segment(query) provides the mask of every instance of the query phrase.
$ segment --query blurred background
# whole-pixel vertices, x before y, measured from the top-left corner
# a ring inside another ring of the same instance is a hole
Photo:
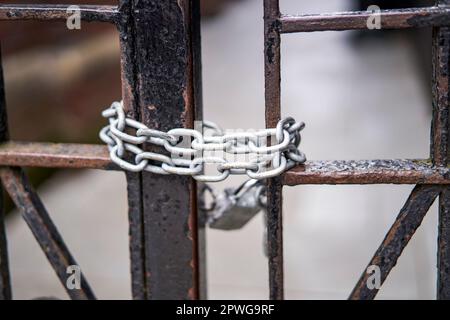
[[[329,159],[428,158],[431,111],[431,29],[400,31],[334,32],[282,35],[282,113],[307,123],[301,146],[310,160]],[[96,23],[83,23],[81,30],[68,31],[64,23],[0,22],[0,30],[11,136],[15,140],[65,142],[100,143],[97,133],[105,123],[99,113],[113,101],[120,99],[120,77],[118,35],[113,27]],[[384,237],[411,191],[413,186],[303,186],[284,189],[284,217],[286,297],[290,299],[345,299]],[[101,299],[129,299],[130,293],[126,183],[123,174],[116,172],[31,170],[33,181],[67,244]],[[206,119],[219,123],[224,128],[264,128],[263,21],[262,0],[202,0],[203,12],[202,35],[204,111]],[[268,295],[268,271],[263,249],[264,222],[260,214],[241,230],[230,232],[207,230],[208,295],[212,299],[266,299]],[[437,211],[434,206],[413,238],[377,298],[434,299],[436,288]],[[19,214],[13,209],[7,217],[7,230],[14,295],[18,300],[46,296],[67,298],[58,280]],[[281,11],[287,14],[316,13],[364,9],[375,3],[383,9],[432,5],[432,1],[281,0]],[[221,188],[237,185],[242,179],[234,178],[215,186]],[[81,1],[47,0],[46,3],[88,3]],[[42,1],[7,1],[1,3],[37,3]],[[95,4],[115,4],[115,1],[95,0]]]

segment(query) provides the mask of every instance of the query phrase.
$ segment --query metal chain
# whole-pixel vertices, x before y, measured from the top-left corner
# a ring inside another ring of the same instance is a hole
[[[126,117],[122,102],[114,102],[111,107],[103,111],[102,115],[109,120],[109,125],[103,128],[100,133],[100,137],[109,147],[111,160],[124,170],[135,172],[146,171],[158,174],[165,174],[188,175],[199,181],[206,182],[218,182],[224,180],[231,174],[246,174],[249,178],[259,180],[277,176],[296,165],[306,161],[306,157],[298,148],[301,141],[300,131],[305,127],[304,123],[297,122],[292,118],[287,118],[279,122],[276,128],[250,132],[225,133],[219,126],[210,122],[203,122],[200,130],[180,128],[173,129],[167,132],[151,129],[137,121]],[[145,151],[139,145],[148,144],[161,147],[165,150],[165,154]],[[206,164],[214,164],[217,174],[213,175],[203,174]],[[270,146],[265,145],[268,139],[275,140]],[[203,134],[203,131],[212,131],[211,135]],[[245,160],[236,160],[238,156],[245,157]],[[233,160],[227,160],[230,155],[234,156]]]

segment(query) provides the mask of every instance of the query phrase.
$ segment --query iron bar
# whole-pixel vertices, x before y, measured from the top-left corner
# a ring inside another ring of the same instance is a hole
[[[93,169],[116,170],[121,169],[112,163],[109,156],[109,152],[106,146],[100,145],[71,144],[55,143],[41,143],[19,142],[7,142],[0,145],[0,165],[5,166],[35,167],[89,169]]]
[[[280,20],[282,33],[312,32],[319,31],[333,31],[356,30],[368,30],[367,23],[369,19],[374,13],[366,11],[358,11],[356,12],[346,12],[327,14],[299,15],[297,16],[283,15]],[[450,26],[450,7],[436,7],[382,10],[379,14],[382,29],[397,29],[416,28],[436,26]]]
[[[198,9],[198,5],[193,6],[193,0],[166,1],[148,0],[141,1],[122,1],[121,7],[131,6],[129,20],[131,24],[123,50],[130,50],[128,59],[123,65],[123,71],[127,80],[124,84],[124,89],[133,100],[134,115],[148,127],[163,130],[167,130],[174,127],[193,127],[194,119],[199,119],[195,112],[199,103],[196,91],[200,84],[198,70],[194,65],[201,61],[195,61],[200,44],[193,33],[194,19],[199,19],[199,14],[192,12]],[[197,299],[199,295],[199,252],[196,201],[196,184],[191,178],[179,176],[161,176],[143,172],[140,186],[135,186],[142,194],[134,199],[141,202],[143,225],[143,247],[145,293],[147,299]]]
[[[439,186],[431,185],[417,185],[412,192],[380,246],[367,266],[376,266],[380,268],[381,284],[383,284],[391,270],[396,264],[399,257],[421,223],[426,214],[441,190]],[[350,299],[355,300],[367,300],[374,299],[379,289],[377,288],[369,288],[368,281],[371,274],[365,269],[357,284],[350,295]]]
[[[281,92],[280,81],[281,77],[280,58],[280,47],[281,43],[279,25],[280,12],[278,0],[264,0],[264,48],[265,56],[264,60],[265,66],[265,115],[267,128],[275,127],[281,116]],[[280,178],[274,178],[267,181],[267,221],[268,253],[270,298],[276,300],[280,300],[284,298],[284,277],[283,254],[283,236],[282,213],[282,186]]]
[[[450,187],[446,186],[442,190],[441,194],[439,196],[439,213],[438,246],[438,257],[437,264],[438,268],[437,291],[437,299],[442,300],[450,300],[450,224]]]
[[[442,28],[433,28],[433,44],[432,48],[433,60],[433,77],[432,81],[433,103],[433,116],[431,138],[431,156],[433,163],[437,166],[447,166],[448,161],[449,143],[449,71],[450,35],[450,28],[446,27]]]
[[[129,246],[130,254],[131,284],[132,296],[134,300],[146,300],[150,298],[147,289],[147,281],[148,275],[145,268],[145,239],[142,182],[142,173],[136,173],[126,172],[128,200],[129,236],[130,234]],[[137,64],[135,61],[135,44],[134,25],[131,0],[120,0],[119,7],[121,18],[118,28],[120,36],[121,60],[122,96],[124,107],[128,116],[135,119],[140,119],[140,111],[136,100],[138,95],[136,82]]]
[[[0,169],[0,175],[3,185],[18,208],[22,211],[22,215],[42,249],[57,275],[60,281],[66,290],[70,298],[75,299],[95,299],[95,296],[83,274],[81,274],[81,289],[69,289],[66,284],[68,276],[67,271],[67,266],[78,265],[72,256],[65,244],[57,229],[40,199],[29,182],[22,169],[17,168],[4,167]]]
[[[7,239],[5,225],[5,213],[4,201],[5,199],[2,185],[0,183],[0,300],[8,300],[12,299],[11,280],[10,281],[9,263],[7,245]],[[0,48],[0,142],[8,141],[9,137],[8,124],[6,102],[2,60],[1,47]]]
[[[282,208],[282,185],[326,184],[417,184],[370,264],[379,264],[384,281],[436,197],[440,195],[439,247],[438,258],[438,299],[450,299],[450,203],[450,178],[448,164],[449,140],[448,133],[450,10],[450,0],[441,0],[433,7],[392,10],[384,10],[379,13],[382,29],[396,29],[433,27],[433,110],[431,160],[311,161],[286,173],[280,178],[270,179],[267,184],[268,207],[267,214],[270,299],[284,299]],[[82,20],[115,23],[119,29],[121,44],[122,94],[127,115],[144,123],[151,128],[165,130],[175,127],[192,128],[194,120],[200,120],[202,113],[201,88],[200,21],[198,0],[121,0],[119,6],[103,6],[79,5]],[[205,296],[204,226],[197,221],[197,186],[191,178],[126,172],[128,192],[132,294],[134,299],[195,299]],[[92,145],[8,142],[6,111],[4,92],[0,93],[0,166],[6,166],[0,170],[2,180],[16,204],[23,209],[25,218],[63,284],[66,276],[65,267],[69,264],[75,264],[44,207],[21,169],[7,166],[82,168],[117,170],[110,160],[107,147]],[[367,29],[367,22],[373,12],[346,12],[329,14],[289,16],[280,14],[279,0],[264,0],[265,100],[266,127],[274,127],[281,117],[280,58],[281,33]],[[0,20],[66,20],[72,13],[67,5],[33,5],[0,5]],[[0,212],[0,299],[11,298],[7,251],[2,212]],[[375,297],[377,290],[369,290],[366,284],[369,275],[364,272],[350,297],[354,299],[370,299]],[[81,292],[68,291],[73,299],[95,298],[84,278]]]
[[[429,160],[369,160],[347,161],[331,161],[309,161],[304,165],[299,166],[285,173],[283,179],[283,184],[291,186],[313,184],[329,184],[333,185],[340,184],[450,184],[450,172],[448,168],[436,168],[431,164]]]
[[[203,98],[202,75],[201,25],[201,1],[195,0],[191,2],[192,8],[191,12],[192,16],[191,21],[191,27],[192,43],[191,47],[192,53],[192,76],[193,100],[195,120],[203,120]],[[202,216],[203,212],[194,208],[197,213],[197,272],[198,294],[198,298],[203,300],[207,298],[207,275],[206,252],[206,219]],[[196,186],[196,196],[197,204],[204,199],[198,184]]]
[[[69,5],[59,5],[37,4],[26,4],[20,5],[0,4],[0,20],[34,20],[49,21],[53,20],[58,21],[62,21],[73,15],[73,11],[68,10]],[[76,5],[80,9],[81,19],[90,22],[94,21],[115,23],[118,18],[118,11],[116,6],[109,6],[105,5],[101,6],[95,5]]]
[[[148,127],[165,131],[175,127],[184,127],[193,128],[195,116],[194,95],[194,78],[198,76],[193,74],[193,46],[199,46],[199,43],[193,43],[192,30],[192,0],[171,0],[162,2],[158,0],[148,0],[144,1],[133,1],[134,9],[138,12],[135,16],[136,45],[137,51],[139,100],[142,119]],[[144,172],[142,183],[144,198],[144,218],[146,249],[146,272],[151,275],[148,280],[147,289],[151,299],[199,299],[198,259],[198,237],[196,201],[196,184],[191,178],[180,176],[165,177]],[[146,33],[149,27],[154,31],[149,37]]]
[[[431,157],[434,165],[439,168],[448,166],[450,148],[449,147],[450,140],[449,135],[449,80],[450,28],[448,27],[433,27],[432,44],[432,55],[433,63],[432,82],[433,104],[433,116],[431,138]],[[437,298],[450,300],[450,189],[446,186],[442,191],[439,197],[439,217],[438,250],[437,256],[438,264]],[[450,0],[439,0],[435,3],[440,6],[446,6],[450,5]]]
[[[450,169],[445,167],[439,168],[433,167],[429,160],[383,160],[333,161],[309,161],[304,165],[299,166],[285,173],[282,180],[283,184],[291,186],[300,185],[331,184],[450,184]],[[122,170],[111,162],[107,146],[99,145],[67,144],[16,142],[8,142],[0,145],[0,165],[5,166],[36,167],[115,170]]]

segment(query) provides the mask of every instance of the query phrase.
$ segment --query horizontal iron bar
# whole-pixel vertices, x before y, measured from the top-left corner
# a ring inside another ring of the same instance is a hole
[[[0,5],[0,20],[65,20],[74,14],[74,12],[68,11],[69,5],[30,4],[18,5],[4,4]],[[118,20],[119,12],[117,6],[97,5],[76,5],[80,8],[81,20],[88,21],[109,22],[113,23]]]
[[[312,184],[328,184],[332,185],[341,184],[450,184],[450,170],[445,167],[436,168],[431,165],[430,161],[426,160],[362,160],[358,161],[313,161],[297,167],[289,171],[284,174],[283,183],[290,186]]]
[[[374,14],[368,11],[357,11],[355,12],[346,12],[326,14],[304,15],[293,16],[287,15],[283,15],[280,20],[281,24],[281,33],[309,32],[320,31],[334,31],[368,29],[367,22]],[[382,10],[379,14],[382,29],[396,29],[415,28],[435,26],[446,26],[450,25],[450,7],[428,7],[424,8],[399,9],[393,10]]]
[[[101,169],[112,170],[119,168],[111,162],[107,146],[99,145],[69,144],[39,143],[17,142],[8,142],[0,145],[0,166],[7,166],[36,167],[65,168],[78,168]]]
[[[428,160],[365,160],[363,161],[313,161],[297,167],[285,173],[283,179],[283,184],[291,186],[309,184],[450,184],[450,170],[446,168],[433,168]],[[68,144],[16,142],[9,142],[0,145],[0,166],[42,167],[59,168],[121,170],[110,159],[107,147],[102,145]]]

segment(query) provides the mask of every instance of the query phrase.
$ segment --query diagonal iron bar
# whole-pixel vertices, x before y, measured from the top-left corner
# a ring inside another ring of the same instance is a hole
[[[5,167],[0,170],[0,175],[3,185],[18,208],[22,210],[22,215],[45,254],[67,292],[70,298],[79,300],[86,299],[95,299],[95,296],[83,274],[81,276],[81,288],[72,290],[66,287],[67,276],[67,266],[77,265],[50,217],[42,202],[30,184],[22,169],[18,168],[13,168]]]
[[[411,238],[422,222],[430,207],[440,192],[440,187],[431,185],[417,185],[412,192],[386,236],[382,243],[371,260],[368,266],[379,266],[381,274],[381,284],[383,284],[390,272],[396,264],[398,259]],[[369,300],[374,299],[379,289],[376,288],[370,289],[367,284],[371,274],[366,272],[366,268],[348,299],[354,300]]]

